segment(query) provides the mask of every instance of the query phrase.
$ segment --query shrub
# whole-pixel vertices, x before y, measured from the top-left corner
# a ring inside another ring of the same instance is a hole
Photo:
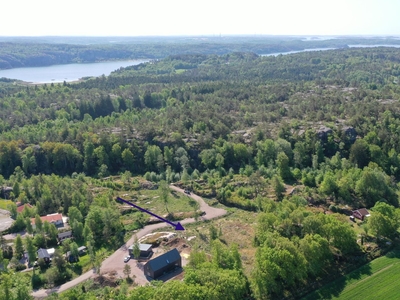
[[[15,266],[15,270],[18,271],[25,270],[27,268],[26,265],[22,264],[18,264]]]

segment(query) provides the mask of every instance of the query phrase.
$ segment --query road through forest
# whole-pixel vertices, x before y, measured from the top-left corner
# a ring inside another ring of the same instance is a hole
[[[128,255],[128,247],[134,243],[134,234],[128,241],[107,258],[103,262],[100,269],[102,273],[117,272],[117,276],[123,277],[123,270],[125,263],[123,262],[123,258]],[[200,211],[204,212],[203,216],[199,217],[197,221],[193,218],[185,219],[179,222],[183,225],[196,222],[213,219],[214,218],[220,217],[226,214],[226,210],[219,208],[210,207],[201,197],[192,193],[193,194],[187,195],[198,202]],[[34,291],[31,295],[38,299],[43,299],[55,292],[60,293],[73,287],[91,278],[96,276],[95,271],[91,270],[78,277],[60,286],[49,289],[42,289]],[[168,227],[173,231],[173,227],[163,222],[146,226],[136,233],[137,238],[139,239],[157,229]],[[135,281],[142,286],[148,282],[143,272],[132,260],[128,262],[131,266],[132,271],[131,275],[136,275]],[[175,186],[171,185],[170,188],[175,191],[184,193],[184,190]]]

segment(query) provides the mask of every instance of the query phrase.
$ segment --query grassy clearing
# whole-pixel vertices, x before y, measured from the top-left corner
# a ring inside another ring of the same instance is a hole
[[[361,299],[366,300],[371,299],[399,299],[400,283],[400,252],[391,252],[389,255],[379,258],[344,276],[303,298],[303,300],[320,299]]]
[[[158,215],[166,217],[168,212],[174,214],[174,216],[182,218],[191,217],[198,208],[198,205],[196,201],[184,194],[171,190],[168,196],[167,207],[161,197],[161,192],[158,190],[148,190],[142,189],[137,191],[122,191],[117,194],[122,198],[128,200],[137,205]],[[133,208],[130,213],[124,214],[121,218],[121,220],[124,225],[126,230],[131,231],[141,228],[141,215],[146,221],[151,217],[147,214],[143,213],[138,210]],[[130,208],[127,204],[123,206]]]
[[[12,203],[12,201],[10,200],[6,200],[0,199],[0,209],[8,210],[7,207],[8,205]]]
[[[195,236],[195,238],[186,242],[190,247],[203,250],[207,253],[211,255],[210,234],[210,227],[214,226],[220,234],[219,238],[225,245],[237,244],[241,255],[244,271],[246,275],[250,275],[251,271],[253,268],[256,249],[253,245],[254,229],[254,225],[256,221],[256,213],[233,208],[228,208],[221,205],[216,205],[228,210],[228,215],[222,218],[209,221],[194,223],[185,225],[185,231],[181,232],[177,232],[177,237],[186,238]],[[158,231],[169,231],[164,228]]]
[[[189,212],[194,211],[194,207],[196,202],[186,195],[172,190],[168,197],[168,202],[166,207],[161,197],[161,192],[158,190],[147,190],[141,189],[143,190],[126,192],[123,191],[119,193],[120,197],[131,201],[139,206],[159,215],[164,215],[170,212]]]

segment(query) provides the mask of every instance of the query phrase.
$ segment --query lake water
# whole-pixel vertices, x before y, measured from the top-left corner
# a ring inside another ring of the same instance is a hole
[[[292,51],[284,52],[271,53],[267,54],[263,54],[260,56],[277,56],[282,54],[283,55],[298,53],[305,52],[320,51],[333,50],[337,48],[314,48],[312,49],[308,49]]]
[[[282,52],[265,54],[261,54],[261,56],[274,56],[291,54],[305,52],[319,51],[334,50],[339,48],[313,48],[311,49],[307,49],[295,51]],[[396,45],[384,44],[380,45],[378,44],[376,45],[347,45],[351,48],[357,48],[355,47],[364,48],[383,47],[391,47],[400,48],[400,45]]]
[[[39,83],[56,83],[65,81],[69,82],[78,80],[83,77],[109,75],[111,72],[120,68],[139,64],[150,60],[127,60],[125,61],[111,61],[95,63],[69,64],[48,66],[46,67],[37,67],[19,68],[4,70],[0,70],[0,79],[2,77],[21,80],[26,82]]]
[[[359,47],[361,48],[365,48],[382,47],[391,47],[400,48],[400,45],[394,45],[386,44],[383,44],[379,45],[347,45],[351,48]]]
[[[69,64],[61,65],[56,65],[45,67],[40,67],[18,68],[6,70],[0,70],[0,79],[2,77],[20,80],[27,82],[38,83],[57,83],[65,81],[69,82],[78,80],[84,77],[94,77],[104,75],[108,76],[111,72],[120,68],[139,64],[150,60],[126,60],[124,61],[112,61],[96,63]],[[293,51],[265,54],[261,54],[261,56],[277,56],[281,54],[283,55],[311,51],[320,51],[333,50],[337,48],[316,48],[312,49],[306,49],[297,51]],[[400,48],[400,45],[349,45],[349,47],[362,47],[366,48],[373,47],[393,47]]]

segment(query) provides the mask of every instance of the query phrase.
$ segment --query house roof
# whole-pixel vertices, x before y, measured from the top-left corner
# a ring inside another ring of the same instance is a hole
[[[139,244],[139,247],[140,251],[144,251],[145,252],[149,251],[152,247],[152,244]],[[131,245],[129,248],[129,250],[133,250],[134,245]]]
[[[360,214],[362,216],[369,216],[370,214],[366,208],[363,208],[353,211],[353,213],[357,213],[356,212]]]
[[[67,238],[72,236],[72,231],[67,231],[65,232],[59,233],[58,236],[59,239]]]
[[[87,249],[87,247],[85,246],[80,246],[82,247],[78,247],[78,251],[83,251]]]
[[[177,260],[181,258],[180,254],[176,248],[173,249],[151,260],[146,263],[153,271],[156,271],[161,269],[173,263]]]
[[[24,210],[25,207],[33,208],[32,207],[30,204],[24,204],[22,205],[17,207],[17,212],[20,213]]]
[[[37,252],[38,254],[38,258],[50,258],[50,256],[47,250],[46,249],[40,248]]]
[[[42,222],[47,221],[50,223],[60,221],[60,220],[63,221],[62,216],[62,214],[56,213],[54,214],[52,214],[40,217],[42,221]],[[35,218],[31,218],[31,222],[33,226],[35,223]]]

